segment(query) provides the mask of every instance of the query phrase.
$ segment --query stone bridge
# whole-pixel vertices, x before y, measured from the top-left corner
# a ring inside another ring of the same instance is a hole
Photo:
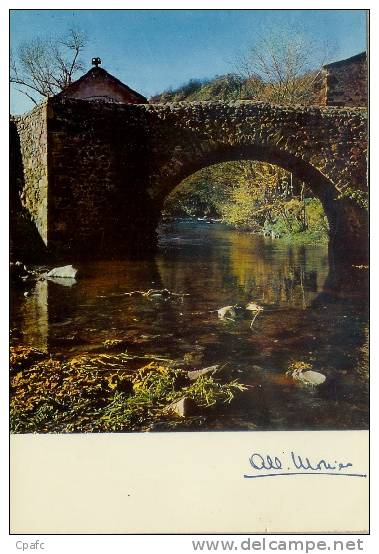
[[[356,199],[367,191],[367,116],[365,108],[280,107],[243,101],[228,104],[216,102],[140,105],[118,104],[68,99],[51,98],[28,114],[12,120],[11,147],[15,178],[13,187],[32,220],[49,252],[70,259],[87,255],[101,257],[147,251],[155,247],[155,231],[166,196],[187,176],[206,166],[230,160],[257,160],[279,165],[307,184],[323,204],[330,226],[330,252],[335,259],[358,263],[367,263],[367,213]]]

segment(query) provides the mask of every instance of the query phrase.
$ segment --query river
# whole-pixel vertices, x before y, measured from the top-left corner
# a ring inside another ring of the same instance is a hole
[[[241,382],[250,387],[239,399],[204,421],[201,430],[368,429],[367,302],[364,271],[358,270],[339,280],[329,267],[327,245],[289,245],[280,239],[271,239],[232,230],[218,223],[177,221],[162,223],[159,229],[159,250],[153,260],[100,261],[78,265],[83,277],[77,281],[38,281],[26,297],[20,288],[11,290],[11,325],[13,342],[47,349],[50,353],[68,357],[81,353],[99,350],[105,341],[125,339],[142,351],[184,360],[195,368],[219,364],[229,366]],[[327,377],[325,383],[318,387],[305,386],[284,376],[292,363],[305,362]],[[242,316],[234,320],[220,320],[216,309],[229,305],[246,305],[250,300],[264,307],[251,326],[252,313],[241,311]],[[157,297],[126,296],[125,292],[166,288],[185,296]]]

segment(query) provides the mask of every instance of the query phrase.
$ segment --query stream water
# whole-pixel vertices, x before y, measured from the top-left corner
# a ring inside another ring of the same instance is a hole
[[[367,295],[364,272],[358,269],[349,274],[338,275],[330,270],[326,245],[290,246],[280,239],[271,239],[231,230],[217,223],[178,221],[160,224],[160,247],[154,259],[141,261],[105,261],[81,264],[79,268],[83,277],[77,281],[38,281],[26,297],[22,288],[11,291],[11,324],[13,341],[46,349],[52,353],[67,357],[101,348],[106,340],[130,340],[130,344],[144,352],[186,360],[194,369],[216,364],[227,364],[242,383],[250,386],[237,400],[204,422],[201,428],[207,430],[286,429],[364,429],[368,428]],[[318,387],[309,387],[288,379],[285,374],[290,364],[303,361],[327,377],[325,383]],[[246,305],[251,300],[264,307],[251,326],[252,314],[244,311],[235,321],[218,319],[217,309],[227,305]],[[186,296],[159,297],[126,296],[126,292],[162,288]]]

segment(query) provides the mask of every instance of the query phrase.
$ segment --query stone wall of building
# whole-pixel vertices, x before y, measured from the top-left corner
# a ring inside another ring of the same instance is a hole
[[[47,138],[47,102],[45,102],[24,116],[13,118],[11,124],[16,128],[18,136],[18,144],[13,140],[13,149],[20,149],[19,158],[21,167],[18,168],[19,175],[16,186],[18,196],[22,206],[28,212],[46,246],[48,241],[48,187]],[[14,152],[15,158],[18,152]]]
[[[327,66],[327,105],[334,106],[367,106],[368,95],[367,64],[366,56],[358,56],[346,63],[340,62]]]
[[[319,105],[325,106],[366,107],[368,103],[368,72],[366,54],[363,53],[346,60],[342,60],[325,66],[315,84],[314,88],[315,102]]]

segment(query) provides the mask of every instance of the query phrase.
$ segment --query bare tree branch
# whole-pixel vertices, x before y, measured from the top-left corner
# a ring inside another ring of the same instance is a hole
[[[37,37],[29,41],[24,42],[19,48],[16,55],[11,53],[10,67],[11,71],[10,82],[21,86],[17,90],[23,94],[36,104],[44,97],[53,96],[70,85],[76,74],[82,71],[84,67],[80,57],[88,40],[82,31],[72,28],[62,37]]]
[[[24,90],[22,90],[18,88],[15,89],[19,92],[20,92],[25,95],[36,105],[38,105],[38,103],[29,93]]]
[[[264,33],[260,34],[252,47],[245,52],[237,55],[234,64],[238,74],[243,80],[244,98],[248,97],[252,99],[285,105],[296,104],[309,104],[314,101],[315,93],[315,85],[320,78],[322,67],[330,57],[335,47],[329,44],[317,44],[296,29],[266,29]]]

